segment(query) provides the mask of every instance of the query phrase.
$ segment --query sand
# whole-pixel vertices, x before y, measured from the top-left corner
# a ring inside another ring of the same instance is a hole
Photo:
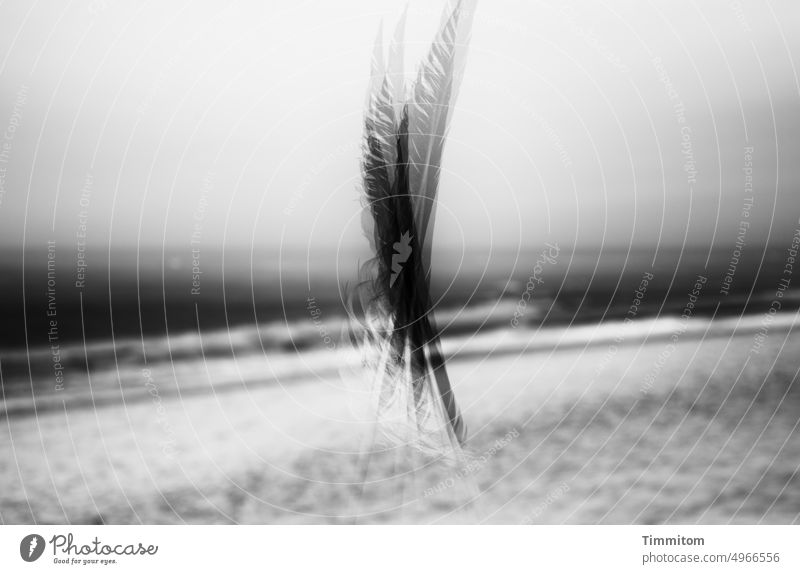
[[[790,331],[772,333],[760,354],[751,353],[753,334],[683,337],[672,349],[664,339],[502,355],[454,360],[449,367],[471,434],[465,458],[446,464],[402,448],[362,457],[369,427],[358,421],[359,398],[339,376],[331,375],[216,394],[211,393],[91,409],[62,410],[0,420],[0,469],[4,486],[0,495],[0,517],[4,523],[509,523],[800,523],[800,391],[796,382],[800,358],[800,336]]]

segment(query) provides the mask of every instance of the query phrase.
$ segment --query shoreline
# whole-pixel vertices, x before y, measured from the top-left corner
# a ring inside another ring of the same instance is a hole
[[[494,329],[468,337],[452,337],[443,339],[443,350],[450,364],[484,358],[491,359],[511,355],[545,352],[555,353],[583,348],[588,349],[605,345],[616,348],[624,346],[653,344],[676,338],[676,332],[682,340],[745,336],[763,331],[763,314],[711,319],[695,316],[685,323],[675,318],[638,319],[634,322],[613,321],[603,324],[550,327],[539,329]],[[270,358],[245,354],[229,359],[208,359],[199,353],[193,358],[170,361],[171,369],[162,370],[162,376],[180,382],[174,385],[162,385],[160,398],[166,400],[182,400],[209,394],[225,394],[284,384],[311,384],[317,379],[336,377],[343,369],[352,369],[359,359],[350,351],[329,352],[317,349],[301,353],[285,353],[270,364]],[[93,373],[85,379],[85,387],[40,394],[31,400],[30,396],[10,396],[4,391],[9,382],[5,379],[3,400],[0,406],[0,419],[31,416],[51,411],[102,408],[151,400],[146,388],[138,384],[143,365],[134,368],[127,364],[103,373]],[[778,313],[769,325],[769,333],[790,333],[800,322],[800,311]],[[235,376],[214,373],[215,364],[232,361],[237,365]],[[178,374],[173,365],[187,366]],[[109,378],[116,379],[117,385],[107,383]],[[194,377],[186,371],[195,370]],[[272,370],[272,376],[263,375]],[[106,379],[105,384],[96,381]]]

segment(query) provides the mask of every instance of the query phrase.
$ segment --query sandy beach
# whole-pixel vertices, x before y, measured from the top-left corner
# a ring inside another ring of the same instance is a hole
[[[0,516],[5,523],[592,523],[800,523],[800,393],[797,382],[800,337],[789,324],[772,332],[758,353],[752,352],[753,333],[687,333],[674,345],[662,338],[636,338],[617,345],[596,337],[591,344],[484,356],[465,355],[450,362],[450,371],[472,436],[461,459],[447,464],[403,448],[368,455],[370,428],[359,418],[360,396],[338,373],[320,374],[299,380],[183,396],[166,394],[150,400],[91,408],[48,409],[35,416],[9,416],[0,422],[0,470],[4,486],[0,495]],[[168,388],[168,382],[153,376],[150,388]],[[198,361],[195,376],[202,377],[203,362]]]

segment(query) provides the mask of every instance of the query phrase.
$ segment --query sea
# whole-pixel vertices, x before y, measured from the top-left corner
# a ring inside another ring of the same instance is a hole
[[[349,326],[345,302],[366,254],[344,250],[297,250],[282,252],[250,250],[204,250],[200,256],[189,249],[117,249],[83,255],[85,265],[76,267],[76,253],[48,245],[22,252],[1,254],[2,324],[0,331],[0,378],[3,401],[0,417],[31,416],[43,410],[92,408],[149,399],[146,380],[158,380],[161,397],[236,391],[255,386],[286,383],[336,371],[358,359],[346,343]],[[528,249],[443,250],[434,252],[431,285],[435,316],[448,360],[470,357],[524,353],[601,344],[626,344],[649,339],[751,332],[755,335],[794,327],[800,305],[800,289],[793,286],[785,249],[749,247],[744,256],[734,257],[728,247],[698,249],[693,247],[578,249],[545,242]]]

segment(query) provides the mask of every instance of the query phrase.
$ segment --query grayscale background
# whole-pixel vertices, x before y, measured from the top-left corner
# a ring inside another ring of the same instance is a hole
[[[343,300],[370,248],[360,229],[359,156],[370,59],[378,29],[389,33],[406,5],[401,1],[169,3],[98,0],[28,2],[13,0],[0,5],[0,514],[1,523],[445,523],[800,523],[800,317],[800,79],[800,6],[794,1],[479,1],[465,73],[444,156],[433,250],[433,289],[450,375],[470,430],[466,465],[418,464],[403,450],[372,453],[361,404],[363,387],[341,335],[346,325]],[[405,48],[409,78],[434,37],[444,3],[410,2]]]

